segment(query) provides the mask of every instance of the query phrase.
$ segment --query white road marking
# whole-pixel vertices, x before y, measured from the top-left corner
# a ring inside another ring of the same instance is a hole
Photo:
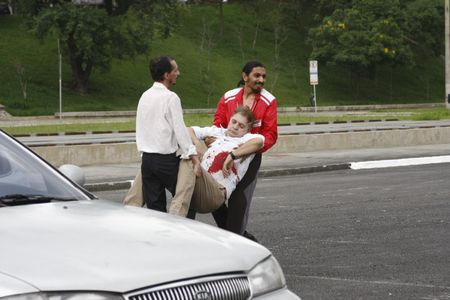
[[[433,288],[446,289],[450,289],[450,286],[443,286],[427,284],[413,283],[402,282],[392,281],[373,281],[361,280],[353,279],[341,278],[333,277],[313,276],[294,276],[296,277],[308,279],[330,280],[331,281],[340,281],[357,283],[372,284],[382,285],[403,286],[417,287],[426,288]]]
[[[392,167],[407,166],[416,165],[431,164],[446,163],[450,163],[450,155],[443,156],[420,157],[416,158],[397,159],[383,160],[372,161],[354,162],[350,162],[350,168],[356,170],[362,169],[383,168]]]

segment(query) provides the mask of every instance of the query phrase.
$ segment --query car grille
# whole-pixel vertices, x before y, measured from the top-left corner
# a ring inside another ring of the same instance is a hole
[[[131,300],[245,300],[250,299],[251,293],[247,276],[239,274],[240,275],[232,275],[208,277],[173,283],[161,286],[158,286],[141,291],[132,293],[125,295],[126,299]]]

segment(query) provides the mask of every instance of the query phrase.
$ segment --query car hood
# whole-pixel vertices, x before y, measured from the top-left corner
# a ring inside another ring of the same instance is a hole
[[[3,297],[11,295],[36,292],[40,291],[34,287],[20,280],[7,275],[3,274],[0,273],[0,298]]]
[[[239,236],[203,223],[131,206],[127,207],[102,200],[63,202],[0,208],[0,238],[1,242],[0,273],[19,279],[41,290],[96,290],[124,292],[161,283],[211,274],[241,271],[246,271],[271,254],[266,248]]]

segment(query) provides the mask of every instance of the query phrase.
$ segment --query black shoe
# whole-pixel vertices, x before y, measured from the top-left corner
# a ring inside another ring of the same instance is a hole
[[[243,236],[253,241],[258,243],[258,241],[255,236],[247,231],[244,231]]]

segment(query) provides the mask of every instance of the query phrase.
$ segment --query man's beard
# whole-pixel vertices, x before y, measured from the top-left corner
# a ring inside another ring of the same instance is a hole
[[[253,87],[252,90],[255,94],[260,93],[261,93],[262,90],[264,86],[262,85],[258,85],[257,87]]]

